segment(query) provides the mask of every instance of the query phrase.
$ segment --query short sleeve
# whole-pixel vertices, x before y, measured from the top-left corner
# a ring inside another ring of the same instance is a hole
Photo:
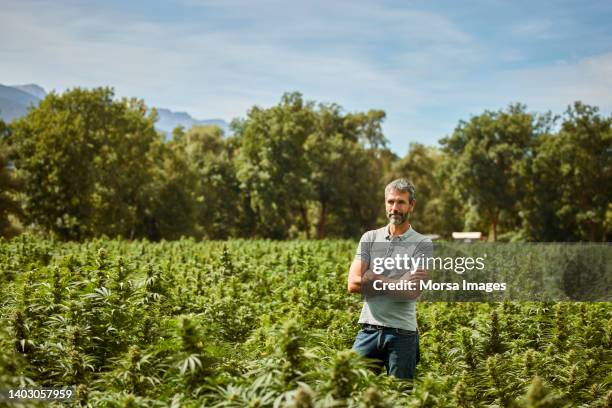
[[[422,258],[425,260],[429,258],[433,258],[433,243],[430,238],[426,238],[420,242],[415,250],[414,258]],[[424,262],[422,265],[427,264]]]
[[[371,257],[372,235],[369,231],[364,233],[361,238],[357,247],[354,260],[359,260],[367,262],[369,264]]]

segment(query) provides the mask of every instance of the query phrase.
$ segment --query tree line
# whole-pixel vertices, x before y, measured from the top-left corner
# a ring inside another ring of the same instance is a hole
[[[515,103],[497,111],[488,111],[459,122],[452,134],[441,139],[439,148],[412,143],[404,158],[392,153],[382,130],[385,111],[346,113],[339,105],[306,101],[300,93],[285,93],[278,104],[268,108],[252,107],[244,118],[233,120],[231,137],[215,126],[177,127],[168,138],[155,130],[156,112],[137,99],[115,98],[112,88],[73,89],[60,94],[52,92],[25,116],[8,124],[0,122],[0,234],[9,237],[25,230],[39,231],[63,240],[81,240],[104,236],[130,239],[169,240],[187,236],[208,239],[237,237],[292,238],[359,237],[364,230],[384,224],[383,191],[385,184],[397,177],[411,178],[417,188],[417,206],[412,222],[416,230],[449,238],[452,231],[481,230],[492,240],[517,241],[609,241],[612,236],[612,117],[602,115],[597,107],[575,102],[561,115],[530,113],[525,105]]]

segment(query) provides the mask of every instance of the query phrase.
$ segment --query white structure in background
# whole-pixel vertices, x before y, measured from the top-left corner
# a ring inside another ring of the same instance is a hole
[[[452,238],[456,240],[462,240],[467,243],[473,242],[471,241],[473,240],[480,240],[482,236],[482,232],[453,232],[452,234]]]
[[[436,240],[440,238],[440,235],[436,234],[425,234],[426,237],[431,239],[432,241]]]

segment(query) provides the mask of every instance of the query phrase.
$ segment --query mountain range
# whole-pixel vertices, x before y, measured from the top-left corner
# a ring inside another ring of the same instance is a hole
[[[27,114],[28,110],[31,106],[36,106],[47,94],[43,88],[35,84],[8,86],[0,84],[0,118],[4,121],[8,123]],[[163,108],[157,108],[158,116],[158,120],[155,125],[157,130],[166,133],[166,135],[171,135],[173,129],[178,126],[183,126],[186,130],[195,125],[214,125],[219,126],[223,130],[225,134],[229,134],[229,127],[227,122],[222,119],[208,119],[202,120],[194,118],[186,112],[176,112]]]

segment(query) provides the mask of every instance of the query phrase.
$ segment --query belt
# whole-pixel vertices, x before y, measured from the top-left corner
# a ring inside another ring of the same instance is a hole
[[[419,334],[418,333],[418,331],[415,331],[403,329],[377,325],[367,324],[362,323],[361,325],[362,329],[377,330],[390,330],[398,334],[413,335]]]

